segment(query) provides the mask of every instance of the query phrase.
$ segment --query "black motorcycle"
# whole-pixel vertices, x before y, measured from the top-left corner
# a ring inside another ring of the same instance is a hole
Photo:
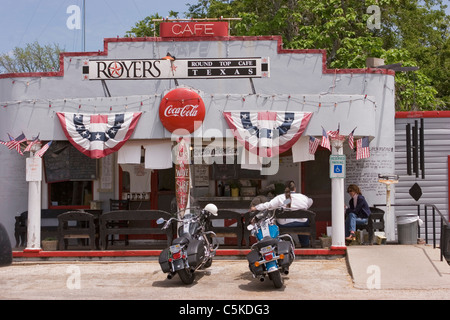
[[[267,274],[276,288],[281,288],[284,282],[282,274],[288,275],[289,271],[289,267],[295,258],[294,247],[294,242],[291,236],[287,234],[280,235],[278,226],[276,224],[275,219],[276,211],[265,210],[258,213],[252,218],[252,224],[248,224],[248,229],[251,230],[253,235],[257,238],[258,242],[252,245],[251,250],[247,256],[249,267],[254,277],[258,277],[260,281],[264,281]],[[278,210],[277,213],[283,212]]]
[[[212,204],[207,204],[203,210],[196,208],[182,210],[187,213],[180,219],[174,217],[167,220],[161,218],[156,222],[159,224],[165,223],[162,229],[170,227],[172,223],[178,223],[178,237],[172,243],[172,245],[162,251],[159,257],[159,261],[162,271],[168,274],[167,278],[172,279],[177,273],[184,284],[192,284],[194,280],[195,276],[194,272],[199,269],[210,267],[214,256],[218,247],[218,243],[214,245],[212,240],[216,235],[211,231],[207,231],[208,221],[210,215],[217,215],[217,207]]]

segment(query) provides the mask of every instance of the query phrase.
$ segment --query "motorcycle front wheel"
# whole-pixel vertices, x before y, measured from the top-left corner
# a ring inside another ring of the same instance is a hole
[[[195,276],[193,271],[186,269],[180,269],[182,270],[178,270],[177,272],[180,278],[184,284],[192,284],[194,280]]]
[[[275,288],[280,288],[283,286],[283,282],[284,282],[282,277],[280,271],[276,271],[269,273],[269,277],[272,281],[274,285]]]

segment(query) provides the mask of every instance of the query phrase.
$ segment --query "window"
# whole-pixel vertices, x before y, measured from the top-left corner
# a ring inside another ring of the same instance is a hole
[[[88,207],[90,206],[90,202],[93,198],[93,181],[65,181],[63,182],[57,182],[49,184],[49,194],[50,208],[61,207],[74,207],[72,208]]]

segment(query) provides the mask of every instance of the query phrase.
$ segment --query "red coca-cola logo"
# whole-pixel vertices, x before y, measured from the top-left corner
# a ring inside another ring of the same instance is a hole
[[[159,110],[159,117],[164,127],[171,132],[173,132],[178,129],[185,129],[191,133],[198,129],[203,121],[205,116],[205,105],[199,94],[193,90],[188,88],[177,88],[167,93],[162,99]]]

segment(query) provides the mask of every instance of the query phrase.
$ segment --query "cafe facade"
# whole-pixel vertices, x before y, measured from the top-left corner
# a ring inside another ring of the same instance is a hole
[[[32,166],[29,153],[0,146],[0,197],[3,208],[0,220],[13,238],[15,216],[38,206],[42,209],[93,209],[110,210],[110,199],[129,199],[133,209],[161,209],[169,212],[189,206],[193,200],[197,204],[214,203],[220,208],[247,209],[255,196],[262,194],[269,198],[284,189],[283,184],[290,180],[296,181],[299,191],[315,200],[311,210],[317,213],[317,234],[326,233],[326,227],[342,223],[332,220],[333,182],[358,184],[370,204],[386,203],[386,186],[378,182],[378,174],[391,175],[395,172],[395,138],[394,72],[378,68],[350,69],[328,69],[325,49],[302,50],[284,49],[280,36],[239,37],[227,36],[227,22],[165,22],[160,37],[130,38],[105,38],[103,51],[94,52],[65,52],[60,55],[60,70],[55,72],[0,75],[0,139],[7,142],[23,134],[28,144],[35,139],[49,149]],[[347,204],[348,197],[340,185],[339,198]],[[386,223],[394,225],[389,216]]]

